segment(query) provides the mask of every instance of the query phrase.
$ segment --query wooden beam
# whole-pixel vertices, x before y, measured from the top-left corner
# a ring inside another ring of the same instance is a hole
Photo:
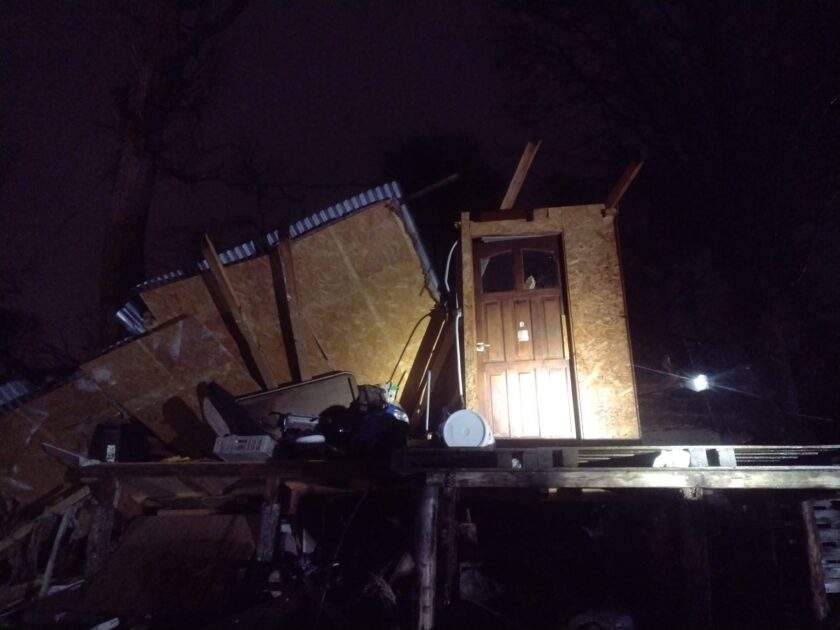
[[[457,487],[523,487],[546,488],[644,488],[710,490],[785,489],[835,490],[840,489],[840,468],[835,466],[765,467],[751,467],[698,469],[672,468],[641,469],[637,468],[581,468],[558,471],[459,471],[447,473],[430,473],[427,478],[431,484],[443,485],[447,478]]]
[[[446,319],[446,312],[441,306],[433,311],[411,369],[399,393],[399,402],[408,414],[411,420],[413,429],[417,428],[422,399],[421,395],[424,389],[427,371],[430,367],[433,359],[441,349],[441,341],[445,330],[449,325]],[[433,373],[433,378],[437,375]]]
[[[500,207],[503,210],[509,210],[514,206],[525,180],[534,158],[540,146],[541,140],[536,143],[530,142],[527,143],[521,157]]]
[[[346,479],[352,476],[362,476],[367,479],[390,475],[389,462],[381,460],[358,459],[329,461],[317,460],[295,460],[275,461],[266,463],[248,462],[192,461],[178,463],[158,462],[100,464],[84,467],[77,472],[82,480],[134,478],[161,478],[172,477],[182,479],[201,477],[249,478],[258,479],[273,477],[289,480],[299,480],[321,478],[337,478]]]
[[[280,268],[282,279],[281,294],[285,307],[281,317],[287,319],[285,323],[288,331],[286,342],[286,348],[294,378],[300,381],[310,380],[312,375],[309,363],[304,324],[298,294],[291,247],[291,241],[289,237],[285,237],[280,240],[277,249],[277,253],[280,263]]]
[[[643,161],[634,161],[624,171],[608,196],[605,205],[605,209],[616,209],[620,201],[638,174],[644,163]]]
[[[225,269],[209,236],[205,235],[205,243],[202,248],[203,253],[209,265],[211,273],[217,284],[225,307],[231,316],[237,331],[244,341],[257,369],[259,378],[264,389],[274,388],[279,385],[268,363],[263,355],[253,332],[243,315]]]

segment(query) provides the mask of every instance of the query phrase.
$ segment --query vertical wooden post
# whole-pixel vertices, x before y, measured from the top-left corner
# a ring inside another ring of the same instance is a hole
[[[256,549],[256,561],[261,562],[271,562],[275,556],[277,533],[279,529],[281,510],[281,505],[278,499],[280,480],[276,477],[266,477],[264,498],[261,506],[259,531]]]
[[[450,605],[454,599],[455,581],[458,571],[458,559],[457,538],[458,528],[457,513],[458,487],[444,487],[443,492],[442,523],[444,559],[443,602],[444,606]]]
[[[812,501],[802,501],[800,507],[804,529],[810,582],[811,604],[812,615],[817,622],[822,621],[828,616],[830,609],[825,586],[825,577],[822,562],[822,550],[814,513]]]
[[[682,537],[682,550],[686,614],[685,627],[694,630],[712,628],[711,589],[707,539],[705,525],[705,508],[702,499],[685,499],[680,504],[680,526]]]
[[[95,491],[91,505],[92,512],[90,529],[86,547],[86,556],[85,577],[89,578],[98,572],[104,565],[109,553],[113,531],[115,512],[115,505],[119,495],[119,487],[115,480],[103,480]]]
[[[437,519],[440,491],[437,486],[425,485],[422,490],[418,514],[417,534],[415,546],[415,554],[417,569],[417,622],[415,626],[417,630],[430,630],[434,627],[435,617],[435,602],[437,578]]]

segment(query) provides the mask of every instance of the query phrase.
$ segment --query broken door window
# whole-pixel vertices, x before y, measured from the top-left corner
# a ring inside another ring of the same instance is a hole
[[[510,291],[514,290],[514,257],[512,252],[504,252],[487,257],[481,258],[481,273],[482,293],[488,293]]]
[[[558,286],[557,261],[553,252],[534,250],[523,250],[523,277],[525,289],[533,289],[554,288]]]

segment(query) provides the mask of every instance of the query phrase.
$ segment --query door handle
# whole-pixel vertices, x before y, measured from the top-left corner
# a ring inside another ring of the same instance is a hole
[[[477,352],[484,352],[486,348],[490,347],[490,343],[480,342],[476,342],[475,348]]]

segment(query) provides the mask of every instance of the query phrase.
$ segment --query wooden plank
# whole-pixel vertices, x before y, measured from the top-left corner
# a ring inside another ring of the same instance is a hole
[[[835,490],[840,488],[840,470],[836,467],[738,467],[737,469],[725,468],[712,468],[695,471],[691,469],[665,468],[654,469],[622,468],[581,468],[547,472],[503,471],[434,473],[429,475],[430,482],[442,485],[448,477],[456,487],[535,487],[558,488],[633,488],[734,490],[767,489]]]
[[[535,143],[529,141],[525,147],[519,162],[512,178],[500,207],[503,210],[510,210],[514,205],[523,185],[534,158],[540,146],[541,140]]]
[[[32,530],[35,524],[40,520],[50,516],[62,514],[69,508],[88,497],[90,494],[90,487],[84,486],[60,501],[46,508],[40,516],[15,530],[12,534],[0,541],[0,552],[23,540]]]
[[[209,265],[211,273],[216,281],[224,306],[232,317],[238,331],[246,343],[248,351],[256,366],[263,389],[275,388],[279,384],[263,354],[251,328],[243,316],[241,308],[237,301],[226,271],[209,236],[205,235],[205,242],[202,251]]]
[[[281,289],[278,293],[285,298],[283,302],[284,306],[281,316],[288,321],[282,323],[287,327],[290,334],[286,344],[287,353],[292,366],[293,375],[297,380],[304,381],[312,378],[312,373],[310,367],[303,318],[298,295],[292,253],[291,241],[287,236],[280,240],[277,249],[277,255],[279,259],[282,283]]]
[[[635,161],[628,165],[607,197],[605,204],[605,209],[617,209],[620,201],[638,174],[643,165],[644,161]]]

